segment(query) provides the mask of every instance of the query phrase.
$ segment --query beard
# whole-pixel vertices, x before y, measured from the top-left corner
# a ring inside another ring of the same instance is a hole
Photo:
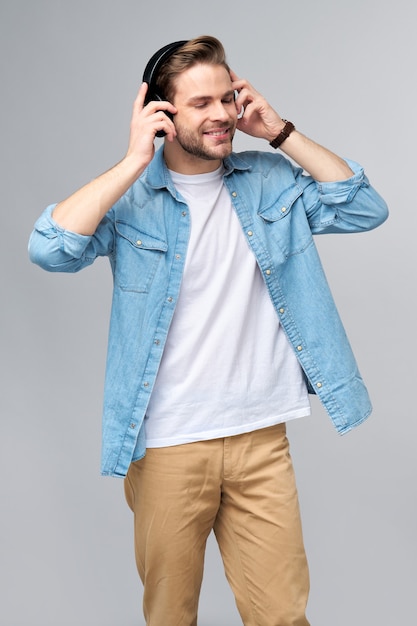
[[[189,154],[201,159],[208,160],[216,160],[226,158],[232,151],[232,142],[235,129],[228,126],[224,128],[229,128],[229,135],[228,139],[218,143],[216,146],[211,147],[204,144],[204,135],[200,135],[176,124],[176,128],[177,134],[176,139],[183,150]]]

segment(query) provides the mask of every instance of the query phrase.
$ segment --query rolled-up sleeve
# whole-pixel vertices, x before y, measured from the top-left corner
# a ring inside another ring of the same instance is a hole
[[[309,223],[313,234],[347,232],[357,232],[366,231],[376,228],[388,218],[388,209],[386,203],[370,184],[362,166],[354,161],[344,159],[353,172],[353,176],[345,180],[333,182],[319,182],[310,180],[310,184],[304,185],[304,196]]]
[[[30,236],[28,249],[30,260],[47,271],[58,272],[75,272],[93,263],[98,256],[110,255],[113,247],[113,231],[111,219],[108,214],[99,225],[94,235],[88,236],[69,231],[61,227],[51,216],[56,204],[48,206],[36,222]]]

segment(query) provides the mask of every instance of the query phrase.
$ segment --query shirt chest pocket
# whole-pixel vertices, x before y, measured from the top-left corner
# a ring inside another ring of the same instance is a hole
[[[148,292],[156,273],[158,266],[168,249],[167,243],[150,235],[123,221],[116,221],[116,253],[114,269],[115,281],[116,286],[125,291],[144,293]]]
[[[286,258],[304,251],[312,242],[312,234],[307,219],[303,201],[303,190],[299,185],[295,184],[286,189],[277,197],[269,198],[265,198],[262,207],[258,213],[265,223],[269,233],[269,240],[278,245],[283,254]]]

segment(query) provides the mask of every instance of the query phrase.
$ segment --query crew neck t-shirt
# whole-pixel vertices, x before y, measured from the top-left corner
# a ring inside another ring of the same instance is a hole
[[[196,175],[184,175],[170,171],[175,187],[189,206],[191,221],[190,238],[180,292],[161,362],[145,418],[146,447],[163,447],[240,434],[311,414],[309,398],[302,370],[281,326],[255,258],[246,240],[223,180],[223,166],[213,172]]]

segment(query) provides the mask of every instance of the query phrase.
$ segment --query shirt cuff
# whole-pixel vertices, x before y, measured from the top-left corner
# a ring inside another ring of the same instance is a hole
[[[74,258],[80,258],[84,252],[91,239],[91,235],[84,235],[67,230],[60,226],[52,217],[52,213],[57,205],[57,203],[48,206],[36,222],[34,226],[35,230],[48,239],[57,239],[57,245],[58,249]]]
[[[325,204],[331,205],[349,202],[353,199],[359,189],[363,186],[369,186],[369,182],[364,172],[364,168],[359,164],[354,161],[348,159],[344,159],[353,172],[353,174],[349,179],[332,182],[317,182],[317,186],[321,202]]]

